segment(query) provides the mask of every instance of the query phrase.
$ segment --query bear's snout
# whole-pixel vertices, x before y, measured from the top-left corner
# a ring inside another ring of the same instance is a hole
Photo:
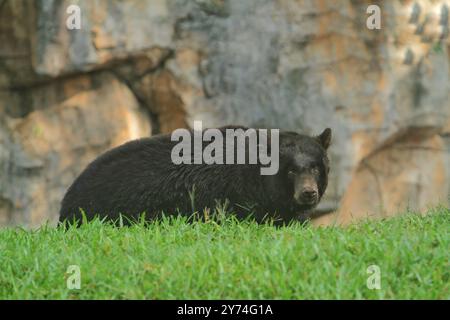
[[[295,182],[295,187],[294,200],[300,205],[305,206],[305,205],[309,206],[313,206],[317,204],[319,199],[318,186],[315,178],[313,175],[305,174],[301,174],[296,177]]]
[[[313,203],[317,202],[318,194],[317,190],[310,188],[306,188],[301,192],[301,196],[302,202],[307,203]]]

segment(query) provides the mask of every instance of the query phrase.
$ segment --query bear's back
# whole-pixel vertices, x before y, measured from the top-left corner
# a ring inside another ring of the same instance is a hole
[[[89,217],[96,214],[118,216],[118,212],[127,209],[133,201],[137,207],[135,211],[140,211],[139,203],[143,203],[142,195],[151,193],[162,185],[159,179],[164,177],[163,172],[170,171],[174,165],[170,159],[171,149],[173,144],[167,134],[150,138],[144,138],[128,142],[106,152],[91,162],[72,184],[63,199],[60,214],[60,221],[69,216],[74,216],[78,219],[82,218],[80,208]]]

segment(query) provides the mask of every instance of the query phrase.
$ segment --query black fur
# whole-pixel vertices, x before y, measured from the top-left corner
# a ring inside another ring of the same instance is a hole
[[[89,219],[98,216],[116,220],[121,214],[134,220],[145,212],[146,218],[152,219],[158,216],[162,211],[166,214],[182,214],[191,215],[193,211],[191,194],[194,198],[194,209],[202,213],[204,208],[215,208],[218,202],[223,203],[228,200],[230,211],[235,213],[239,218],[246,218],[252,211],[257,221],[263,221],[265,216],[276,218],[286,222],[296,218],[301,213],[312,208],[300,205],[293,200],[293,186],[286,173],[294,166],[301,171],[314,167],[318,168],[317,182],[320,198],[326,190],[329,166],[326,152],[329,142],[317,137],[311,137],[291,132],[280,131],[280,166],[277,174],[272,176],[260,175],[260,165],[184,165],[174,165],[171,160],[171,151],[176,142],[170,141],[170,134],[132,141],[106,152],[95,160],[85,169],[68,190],[62,202],[60,213],[60,220],[81,220],[81,208]],[[230,127],[222,127],[222,131]]]

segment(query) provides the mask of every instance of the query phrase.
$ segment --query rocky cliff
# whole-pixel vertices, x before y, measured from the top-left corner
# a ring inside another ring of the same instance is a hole
[[[104,151],[128,140],[192,125],[193,120],[202,120],[205,126],[236,124],[282,128],[314,134],[329,126],[335,133],[331,150],[332,168],[330,185],[320,210],[337,212],[318,219],[316,223],[347,222],[360,217],[385,217],[411,208],[419,210],[438,204],[449,205],[450,157],[450,81],[449,0],[421,1],[194,0],[77,0],[0,0],[0,224],[37,226],[47,219],[55,220],[64,191],[88,162]],[[381,8],[381,29],[366,28],[367,7],[374,4]],[[69,6],[74,4],[80,8],[81,28],[72,30],[66,27]]]

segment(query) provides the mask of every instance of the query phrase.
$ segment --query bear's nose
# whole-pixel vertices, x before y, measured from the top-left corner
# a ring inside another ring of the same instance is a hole
[[[304,189],[301,194],[302,198],[306,200],[315,200],[317,197],[317,191],[316,191],[312,189]]]

